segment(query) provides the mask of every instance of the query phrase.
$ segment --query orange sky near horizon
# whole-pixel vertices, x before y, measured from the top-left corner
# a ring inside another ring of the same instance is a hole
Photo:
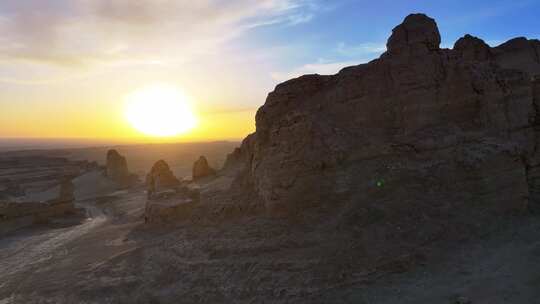
[[[393,28],[412,12],[423,12],[439,21],[443,47],[450,47],[465,33],[475,34],[493,47],[517,36],[539,38],[538,1],[481,1],[403,1],[389,6],[387,2],[300,0],[201,0],[195,1],[173,0],[0,0],[0,138],[49,138],[96,139],[111,142],[174,142],[228,140],[240,140],[255,130],[255,115],[257,108],[264,104],[267,95],[281,82],[306,74],[334,74],[345,67],[368,62],[382,55]],[[126,118],[125,96],[153,84],[166,84],[177,88],[187,95],[198,120],[197,126],[184,134],[163,138],[141,134]]]
[[[245,90],[230,90],[230,83],[214,82],[208,75],[216,74],[213,69],[184,66],[183,70],[173,65],[169,66],[151,65],[136,69],[132,67],[117,68],[91,67],[80,69],[51,67],[40,63],[32,63],[33,72],[38,67],[60,78],[40,83],[11,83],[7,84],[0,79],[0,89],[3,93],[0,97],[0,138],[84,138],[126,143],[137,142],[175,142],[229,140],[240,140],[255,130],[255,115],[258,105],[264,103],[263,89],[249,80],[238,80],[239,85],[247,87]],[[163,84],[174,87],[188,95],[190,104],[198,122],[194,128],[183,134],[165,137],[151,136],[140,132],[126,119],[126,96],[141,89],[155,84]],[[230,82],[236,77],[223,72]],[[233,69],[222,67],[222,69],[233,71]],[[26,63],[19,63],[23,68]]]
[[[254,120],[256,109],[252,109],[219,113],[196,113],[198,120],[197,126],[183,134],[172,136],[159,137],[144,134],[134,128],[124,116],[123,108],[118,107],[109,111],[103,111],[99,108],[86,107],[68,108],[61,111],[46,106],[28,111],[20,107],[4,108],[0,116],[0,137],[9,138],[84,138],[102,140],[116,140],[120,142],[167,142],[190,141],[235,140],[240,140],[255,130]]]

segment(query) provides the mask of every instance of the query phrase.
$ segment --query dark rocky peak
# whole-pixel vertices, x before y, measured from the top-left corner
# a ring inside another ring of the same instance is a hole
[[[515,51],[529,48],[531,43],[530,42],[526,37],[517,37],[512,39],[511,39],[504,43],[496,47],[497,49],[507,51]]]
[[[485,61],[491,59],[493,55],[490,46],[481,39],[467,34],[465,36],[457,40],[453,48],[456,51],[461,55],[463,59],[470,61],[474,60],[481,61]]]
[[[438,50],[441,42],[440,34],[435,20],[423,14],[411,14],[404,19],[403,23],[399,25],[392,30],[392,34],[387,43],[387,53],[391,55],[419,55]]]
[[[523,37],[519,37],[510,40],[494,48],[497,63],[504,68],[524,71],[531,76],[540,75],[540,41],[536,40],[529,40]]]

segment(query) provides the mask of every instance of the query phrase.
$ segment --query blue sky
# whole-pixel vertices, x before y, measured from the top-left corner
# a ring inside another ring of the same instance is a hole
[[[245,127],[226,136],[240,138],[253,128],[253,114],[264,102],[267,94],[280,82],[307,73],[333,74],[346,66],[363,63],[379,56],[385,49],[385,45],[393,27],[397,25],[410,13],[423,12],[436,19],[442,36],[443,47],[451,47],[457,39],[467,33],[480,37],[493,46],[517,36],[540,39],[540,0],[490,1],[442,1],[284,0],[1,0],[0,6],[0,136],[35,136],[39,130],[50,130],[47,136],[77,136],[65,130],[85,130],[81,136],[88,136],[93,130],[87,126],[99,122],[103,130],[120,128],[112,123],[122,119],[123,100],[126,95],[151,83],[167,83],[179,87],[194,100],[201,117],[207,117],[208,125],[215,121],[237,121],[246,118]],[[43,114],[77,118],[78,128],[65,122],[55,124],[47,120],[39,121]],[[40,126],[35,132],[22,131],[26,125]],[[214,122],[213,127],[219,129],[220,125]],[[231,118],[221,117],[230,113]]]
[[[343,0],[333,1],[328,5],[328,1],[318,1],[320,7],[311,12],[312,18],[307,22],[293,26],[262,27],[255,30],[250,34],[251,39],[260,47],[272,47],[278,45],[296,45],[299,51],[281,62],[285,68],[296,65],[298,71],[309,71],[309,67],[304,69],[298,67],[312,65],[315,72],[318,62],[338,66],[340,62],[347,64],[354,61],[362,62],[377,57],[384,48],[393,27],[400,23],[406,15],[416,12],[423,12],[436,19],[441,33],[443,47],[452,47],[455,41],[467,33],[481,38],[493,46],[518,36],[525,36],[531,39],[540,39],[540,1],[462,1],[392,1],[388,0],[368,1]]]

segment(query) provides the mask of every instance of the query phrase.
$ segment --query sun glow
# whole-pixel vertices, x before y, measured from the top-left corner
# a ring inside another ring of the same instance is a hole
[[[147,135],[162,137],[174,136],[185,133],[195,127],[197,123],[197,119],[190,106],[189,100],[183,92],[173,86],[165,85],[154,85],[142,88],[126,96],[125,114],[126,118],[135,129]]]

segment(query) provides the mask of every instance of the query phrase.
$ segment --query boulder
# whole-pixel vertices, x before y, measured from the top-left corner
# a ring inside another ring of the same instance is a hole
[[[215,175],[216,174],[216,170],[210,167],[207,160],[205,156],[200,156],[198,160],[194,163],[192,177],[193,175],[193,180],[195,180]]]
[[[422,14],[413,14],[394,29],[387,43],[388,50],[380,58],[366,64],[344,68],[336,76],[307,75],[279,84],[256,113],[256,128],[227,159],[224,169],[237,168],[238,173],[232,186],[236,201],[245,205],[259,205],[271,216],[295,216],[311,209],[324,210],[323,214],[339,213],[361,226],[373,220],[365,215],[375,212],[381,221],[414,223],[420,221],[432,223],[446,219],[457,213],[470,215],[491,212],[525,212],[531,205],[530,189],[540,189],[538,151],[538,87],[535,76],[540,74],[539,57],[533,55],[538,42],[520,39],[492,49],[478,38],[466,36],[457,41],[454,49],[439,49],[440,35],[434,20]]]

